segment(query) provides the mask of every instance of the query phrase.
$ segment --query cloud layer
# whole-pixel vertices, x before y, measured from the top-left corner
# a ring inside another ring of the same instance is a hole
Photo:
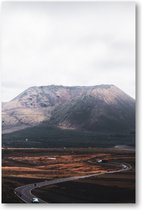
[[[87,3],[67,2],[18,2],[4,2],[2,5],[2,100],[6,101],[11,99],[25,89],[31,86],[56,84],[69,85],[86,85],[109,84],[115,84],[127,93],[134,97],[135,87],[135,6],[133,2],[106,3],[92,2]]]

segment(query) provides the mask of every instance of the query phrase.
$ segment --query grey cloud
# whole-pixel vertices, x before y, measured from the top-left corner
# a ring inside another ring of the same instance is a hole
[[[94,85],[100,83],[112,83],[116,84],[125,91],[125,90],[131,95],[133,95],[135,87],[129,87],[129,81],[135,81],[134,74],[135,69],[134,65],[135,61],[134,54],[134,25],[135,21],[134,10],[135,8],[134,3],[128,2],[107,3],[99,2],[72,2],[68,3],[64,2],[56,3],[58,2],[5,2],[2,6],[2,23],[3,27],[2,40],[2,71],[3,77],[2,81],[5,93],[5,98],[12,98],[19,91],[29,86],[38,85],[60,84],[65,85]],[[122,77],[127,78],[127,82],[117,80]]]

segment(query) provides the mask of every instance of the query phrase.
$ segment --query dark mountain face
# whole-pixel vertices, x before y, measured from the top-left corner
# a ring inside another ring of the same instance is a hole
[[[128,132],[134,129],[135,123],[135,103],[134,99],[133,99],[118,88],[113,85],[102,85],[85,87],[85,86],[68,87],[51,85],[51,86],[32,87],[28,89],[15,98],[11,101],[4,104],[3,109],[3,132],[11,132],[15,130],[20,130],[26,127],[34,126],[39,124],[43,122],[48,125],[53,126],[59,127],[63,129],[86,130],[96,132]]]
[[[51,125],[55,125],[65,129],[65,128],[89,130],[99,132],[128,132],[134,129],[135,123],[135,104],[134,100],[117,88],[113,86],[107,87],[109,86],[101,86],[91,90],[90,92],[76,99],[73,99],[61,106],[59,106],[54,110],[50,119]]]

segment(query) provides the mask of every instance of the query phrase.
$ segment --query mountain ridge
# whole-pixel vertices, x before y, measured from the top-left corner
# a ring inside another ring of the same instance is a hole
[[[115,132],[123,130],[130,130],[134,128],[135,120],[135,100],[114,85],[102,84],[103,85],[89,86],[64,86],[60,85],[38,86],[34,86],[27,89],[10,101],[11,102],[4,103],[2,110],[3,112],[3,132],[13,131],[17,126],[18,130],[23,129],[24,126],[29,127],[38,125],[43,122],[47,123],[47,125],[57,126],[63,129],[69,129],[90,130],[95,132],[103,130],[110,132],[115,131]],[[115,127],[115,129],[111,129],[111,127]],[[110,123],[110,126],[106,125]]]

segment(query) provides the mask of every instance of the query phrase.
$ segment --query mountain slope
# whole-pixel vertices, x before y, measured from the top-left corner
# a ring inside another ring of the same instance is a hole
[[[2,109],[3,113],[3,133],[11,132],[13,131],[22,129],[30,126],[34,126],[46,120],[47,121],[50,119],[52,110],[60,104],[62,104],[76,96],[80,96],[85,90],[86,92],[86,88],[80,87],[67,87],[51,85],[52,86],[47,86],[33,87],[29,88],[23,92],[15,98],[9,102],[3,104]]]
[[[109,85],[87,86],[89,87],[81,86],[70,87],[62,86],[58,86],[53,85],[49,86],[32,87],[26,90],[11,101],[4,104],[3,107],[3,133],[11,132],[16,130],[20,130],[24,128],[38,125],[43,122],[47,125],[59,127],[63,129],[86,130],[96,132],[129,132],[134,129],[135,123],[135,101],[129,96],[122,91],[114,85]]]
[[[55,125],[65,129],[79,129],[95,131],[100,132],[126,132],[134,129],[135,123],[135,101],[118,88],[112,85],[102,85],[100,86],[96,86],[92,88],[85,94],[62,105],[57,107],[53,112],[50,121],[51,125]]]
[[[78,148],[85,147],[112,147],[118,145],[126,145],[133,146],[135,145],[135,141],[134,134],[111,134],[107,133],[103,134],[104,133],[99,134],[94,132],[74,130],[62,129],[55,127],[50,127],[45,124],[47,123],[42,123],[42,124],[32,127],[6,134],[3,134],[3,138],[2,145],[3,147],[22,148],[56,148],[61,147],[59,148],[69,147],[73,148],[78,147]]]

